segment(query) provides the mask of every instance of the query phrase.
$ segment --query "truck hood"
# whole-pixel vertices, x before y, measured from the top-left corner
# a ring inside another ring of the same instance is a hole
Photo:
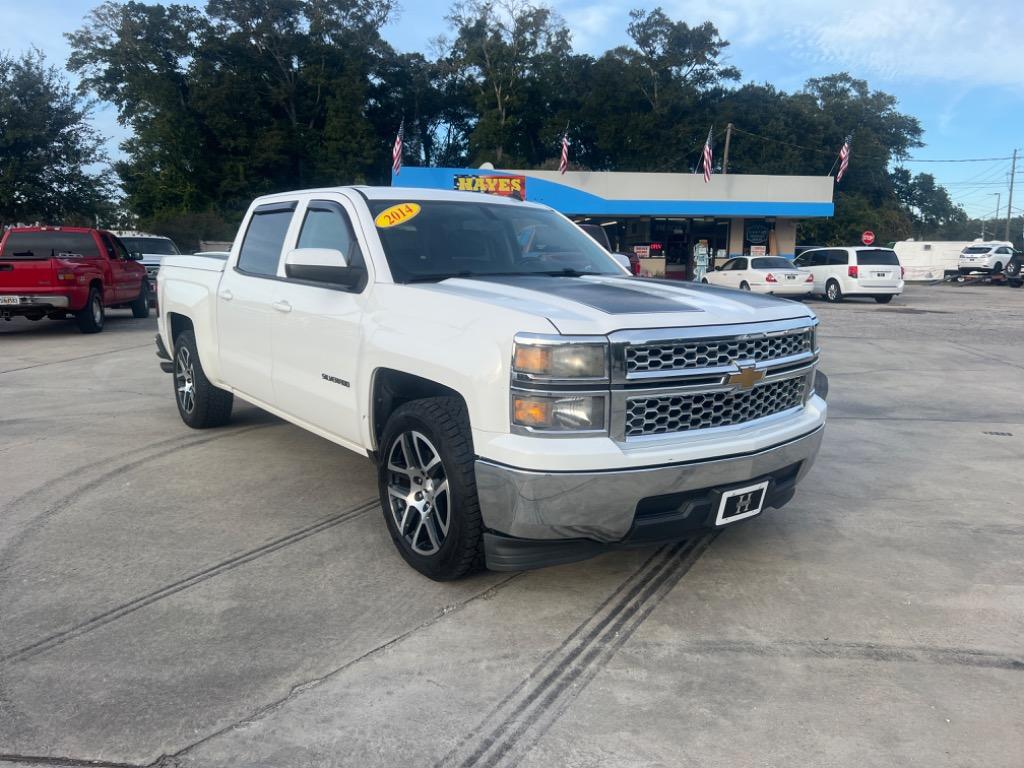
[[[806,317],[814,317],[813,313],[800,303],[763,295],[695,283],[622,277],[560,277],[523,275],[517,276],[467,279],[453,278],[435,284],[416,287],[545,317],[564,335],[608,334],[616,330],[734,324]]]

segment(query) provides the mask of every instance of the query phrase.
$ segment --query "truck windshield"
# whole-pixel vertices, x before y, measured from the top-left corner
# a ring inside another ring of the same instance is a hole
[[[177,255],[179,252],[174,243],[169,238],[147,237],[120,237],[121,240],[130,252],[151,255]]]
[[[99,258],[100,254],[92,235],[86,232],[66,232],[54,230],[50,231],[10,232],[0,254],[1,259],[31,259],[46,260],[57,257],[66,258]]]
[[[899,261],[894,251],[886,249],[874,249],[872,250],[859,250],[856,252],[858,265],[866,266],[899,266]]]
[[[622,271],[606,251],[591,238],[553,211],[517,205],[476,202],[425,200],[371,200],[369,204],[394,280],[403,283],[441,280],[450,277],[483,277],[491,275],[624,275]]]

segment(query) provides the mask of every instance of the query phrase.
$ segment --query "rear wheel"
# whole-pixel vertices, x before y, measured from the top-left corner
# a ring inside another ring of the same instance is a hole
[[[750,286],[746,281],[742,281],[739,287],[741,289],[739,290],[751,291]]]
[[[174,367],[173,378],[175,398],[179,413],[184,423],[195,429],[202,429],[221,426],[229,422],[233,403],[233,394],[212,385],[206,377],[198,354],[194,332],[190,330],[179,334],[174,343]]]
[[[1001,262],[996,262],[992,269],[992,273],[995,274],[1002,272],[1003,266]]]
[[[891,302],[893,298],[893,295],[880,295],[874,297],[875,301],[880,304],[887,304]]]
[[[389,419],[382,435],[378,476],[380,497],[387,527],[396,546],[407,563],[427,577],[440,581],[457,579],[484,566],[483,529],[475,481],[474,456],[468,416],[462,401],[451,397],[437,397],[412,401],[399,407]]]
[[[140,319],[149,317],[149,298],[148,283],[144,278],[141,284],[139,296],[131,303],[131,308],[134,318]]]
[[[827,282],[826,286],[825,297],[827,301],[834,303],[842,302],[842,292],[837,280],[832,279]]]
[[[709,282],[707,278],[702,278],[701,281],[702,284],[709,284]]]
[[[105,322],[105,312],[100,291],[95,287],[91,287],[89,293],[87,303],[83,309],[76,312],[76,319],[81,333],[97,333],[103,330]]]

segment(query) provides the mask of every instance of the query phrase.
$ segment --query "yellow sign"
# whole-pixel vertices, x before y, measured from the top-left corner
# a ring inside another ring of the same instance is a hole
[[[524,200],[526,191],[526,177],[521,175],[457,175],[452,178],[455,191],[478,192],[501,196],[511,197]]]
[[[389,228],[407,222],[419,214],[421,207],[419,204],[411,202],[404,202],[390,207],[380,212],[375,218],[375,225],[379,228]]]

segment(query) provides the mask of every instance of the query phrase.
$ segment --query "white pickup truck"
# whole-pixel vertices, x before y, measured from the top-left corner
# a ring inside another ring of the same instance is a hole
[[[481,195],[418,189],[352,187],[300,191],[263,197],[251,204],[227,261],[193,256],[165,256],[158,278],[159,348],[184,423],[198,429],[227,423],[236,396],[371,459],[376,463],[384,520],[403,558],[434,580],[458,578],[479,567],[513,570],[578,560],[612,548],[688,537],[696,531],[734,523],[788,502],[817,455],[827,414],[817,367],[816,317],[800,303],[711,286],[633,278],[570,220],[542,205]]]

